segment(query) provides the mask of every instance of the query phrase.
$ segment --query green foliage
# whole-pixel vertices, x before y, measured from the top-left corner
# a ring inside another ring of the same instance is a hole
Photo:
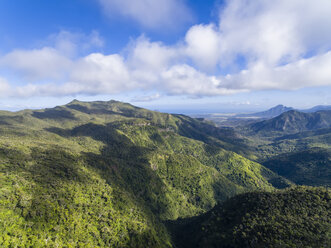
[[[97,247],[144,247],[148,246],[157,247],[170,247],[168,238],[161,224],[157,222],[151,214],[146,213],[140,208],[122,192],[108,184],[99,174],[78,157],[62,150],[33,148],[29,153],[21,153],[17,151],[2,149],[0,173],[1,177],[0,184],[0,229],[0,243],[2,247]],[[116,199],[119,194],[124,199]]]
[[[205,212],[220,202],[238,193],[259,189],[274,190],[270,182],[280,179],[276,174],[260,165],[226,149],[236,150],[244,155],[243,148],[235,144],[243,141],[224,130],[218,130],[212,125],[182,115],[172,115],[150,111],[115,101],[86,103],[74,101],[67,105],[45,110],[27,110],[15,113],[0,112],[0,233],[0,246],[7,247],[171,247],[171,239],[162,221],[194,216]]]
[[[270,159],[263,163],[265,166],[283,177],[287,178],[295,183],[300,185],[323,186],[331,187],[331,150],[329,149],[316,148],[298,152],[288,153],[279,155]]]
[[[331,111],[320,111],[312,113],[304,113],[292,110],[284,113],[274,118],[262,121],[255,121],[254,123],[236,127],[236,131],[245,137],[247,141],[247,145],[250,147],[251,153],[256,155],[258,161],[265,161],[265,159],[281,154],[301,151],[313,148],[320,148],[331,149]]]
[[[236,196],[230,199],[223,204],[217,206],[212,210],[204,215],[187,220],[181,220],[171,225],[178,247],[220,247],[234,247],[326,247],[330,247],[331,243],[331,210],[330,205],[331,199],[331,195],[330,191],[324,188],[297,187],[271,193],[262,192],[248,193]]]
[[[293,110],[291,110],[271,119],[251,124],[248,128],[256,134],[262,133],[264,136],[275,135],[275,133],[280,132],[284,135],[285,134],[292,134],[304,131],[308,131],[315,130],[323,128],[331,128],[331,111],[321,111],[310,113],[305,113]]]
[[[314,131],[301,132],[291,135],[278,135],[269,137],[253,136],[248,137],[251,141],[251,146],[255,148],[255,153],[261,162],[265,160],[281,154],[297,152],[303,152],[301,151],[317,148],[327,149],[331,149],[331,128],[327,129],[321,129]]]

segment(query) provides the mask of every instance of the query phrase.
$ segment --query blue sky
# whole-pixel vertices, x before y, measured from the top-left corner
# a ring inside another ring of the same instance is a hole
[[[105,100],[114,99],[129,102],[135,105],[164,111],[189,113],[198,112],[230,112],[253,111],[271,107],[279,103],[298,108],[304,108],[322,104],[331,104],[331,4],[330,0],[305,0],[254,1],[238,0],[225,1],[199,0],[54,0],[12,0],[0,2],[0,109],[16,110],[26,108],[39,108],[65,104],[74,98],[82,100]]]

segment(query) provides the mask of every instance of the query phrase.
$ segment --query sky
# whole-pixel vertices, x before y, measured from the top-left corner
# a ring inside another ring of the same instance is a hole
[[[0,109],[13,111],[28,108],[42,108],[65,104],[74,99],[86,101],[115,99],[154,110],[177,113],[241,112],[262,110],[280,104],[297,108],[307,108],[317,105],[331,105],[331,0],[254,0],[65,0],[2,0],[0,4]]]

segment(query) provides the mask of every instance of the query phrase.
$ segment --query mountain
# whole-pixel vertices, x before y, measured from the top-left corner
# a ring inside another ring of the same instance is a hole
[[[66,105],[42,110],[26,110],[18,112],[0,112],[0,234],[0,247],[61,247],[65,246],[80,247],[172,247],[172,239],[163,222],[180,218],[187,218],[205,213],[217,204],[236,194],[256,190],[272,191],[275,187],[284,188],[292,183],[258,163],[252,161],[244,156],[251,156],[246,141],[229,129],[219,129],[208,123],[182,115],[174,115],[152,111],[136,107],[129,104],[115,101],[101,102],[82,102],[75,100]]]
[[[331,187],[331,149],[315,148],[310,149],[297,152],[288,153],[279,155],[270,159],[262,164],[276,173],[288,179],[297,184],[301,185],[322,186]]]
[[[300,110],[301,112],[310,113],[314,112],[327,110],[331,110],[331,105],[320,105],[313,107],[309,109]]]
[[[278,116],[281,115],[281,114],[291,110],[295,110],[301,112],[307,113],[311,113],[320,111],[324,111],[331,110],[331,105],[321,105],[315,106],[309,109],[303,109],[301,110],[295,109],[291,107],[287,107],[283,105],[279,104],[281,105],[278,105],[265,111],[255,113],[247,114],[241,114],[234,116],[237,117],[253,117],[267,119],[273,118]]]
[[[265,111],[249,114],[243,114],[235,116],[237,117],[250,117],[263,118],[267,119],[272,118],[278,116],[283,113],[288,111],[293,110],[293,108],[284,106],[285,105],[278,105]]]
[[[230,248],[254,247],[330,247],[331,242],[330,229],[331,222],[330,217],[331,211],[330,207],[331,195],[330,190],[324,188],[296,187],[284,190],[266,193],[267,192],[255,192],[238,195],[217,206],[207,213],[198,217],[189,219],[179,220],[175,223],[169,224],[178,248],[202,248],[207,247]]]
[[[291,134],[282,134],[282,132],[273,133],[269,133],[269,137],[265,137],[260,135],[254,135],[250,136],[251,142],[251,146],[255,148],[255,154],[258,158],[257,162],[258,160],[262,163],[279,155],[289,155],[296,152],[301,152],[308,151],[315,148],[319,151],[323,151],[323,149],[331,150],[331,128],[327,128],[323,129],[319,129],[311,131],[305,131],[297,133]],[[322,148],[321,150],[318,148]]]
[[[316,106],[310,109],[299,110],[291,107],[287,107],[283,105],[278,105],[274,107],[265,111],[255,113],[243,114],[221,114],[217,113],[213,114],[203,114],[191,115],[194,117],[204,118],[205,120],[212,121],[216,126],[221,127],[225,127],[240,128],[244,126],[251,125],[260,121],[273,118],[278,116],[286,112],[293,110],[300,112],[307,113],[312,113],[320,111],[331,111],[331,106],[323,105]]]
[[[236,128],[236,131],[242,135],[246,139],[251,151],[257,157],[256,161],[263,162],[275,156],[288,153],[307,151],[314,148],[320,148],[331,149],[331,111],[320,111],[312,113],[304,113],[292,110],[284,113],[274,118],[267,120],[256,122],[242,127]]]
[[[296,133],[298,132],[315,130],[323,128],[331,128],[331,111],[320,111],[312,113],[303,113],[295,110],[291,110],[280,115],[274,118],[255,123],[248,126],[248,129],[255,133],[263,133],[269,136],[271,132],[282,132],[283,134]]]

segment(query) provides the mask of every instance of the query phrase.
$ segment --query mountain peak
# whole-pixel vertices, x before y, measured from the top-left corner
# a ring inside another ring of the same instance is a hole
[[[80,103],[82,102],[76,99],[73,99],[72,101],[67,104],[67,105]]]
[[[288,111],[289,110],[293,110],[293,108],[285,106],[281,104],[277,105],[276,106],[271,108],[268,110],[266,111],[277,110],[284,110]]]
[[[252,117],[267,118],[272,118],[280,115],[285,112],[292,110],[293,110],[293,108],[284,106],[285,105],[280,104],[276,106],[269,109],[265,111],[255,113],[251,114],[247,114],[243,115],[240,116],[248,117]]]
[[[331,111],[325,111],[310,113],[305,113],[298,111],[292,109],[292,110],[287,111],[276,117],[270,119],[255,123],[251,126],[255,132],[259,132],[264,131],[264,132],[279,131],[291,133],[321,129],[322,128],[331,128]]]
[[[289,108],[281,104],[279,104],[274,107],[270,108],[271,109],[285,108]]]

